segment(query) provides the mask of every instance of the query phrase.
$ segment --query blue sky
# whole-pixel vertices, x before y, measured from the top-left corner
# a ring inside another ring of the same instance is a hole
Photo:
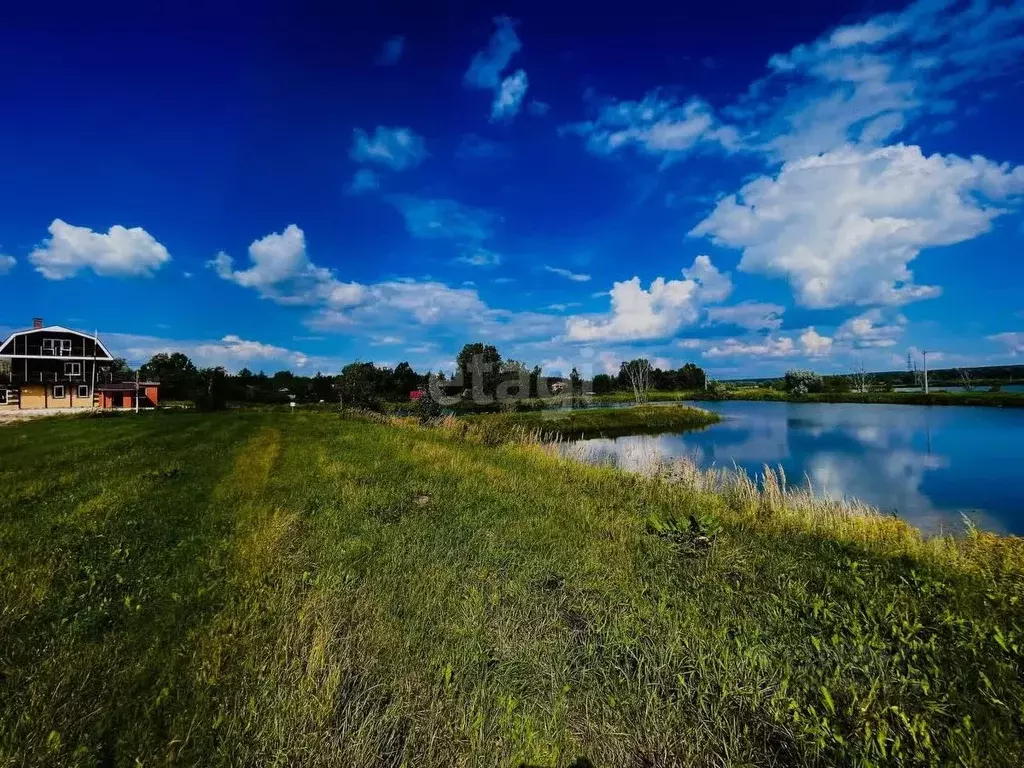
[[[0,105],[0,330],[25,327],[33,317],[101,333],[113,351],[139,363],[157,351],[182,349],[204,365],[329,372],[354,359],[445,370],[466,341],[493,341],[505,354],[557,373],[573,365],[597,374],[641,353],[664,367],[695,361],[719,378],[774,374],[798,365],[825,372],[904,367],[907,350],[931,349],[933,365],[996,364],[1024,357],[1024,3],[921,1],[914,3],[719,3],[704,9],[637,3],[623,9],[544,3],[377,4],[317,13],[286,3],[140,13],[137,5],[105,9],[19,7],[0,26]]]

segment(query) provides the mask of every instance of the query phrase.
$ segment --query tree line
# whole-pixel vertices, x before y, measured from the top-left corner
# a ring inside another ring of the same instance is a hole
[[[869,385],[871,389],[886,391],[899,387],[921,387],[923,383],[923,368],[913,365],[906,371],[866,371],[862,366],[846,374],[821,375],[805,371],[792,370],[782,377],[756,378],[731,381],[732,385],[760,386],[789,391],[800,383],[799,379],[804,379],[809,392],[836,392],[857,391]],[[998,386],[1004,384],[1024,383],[1024,365],[999,365],[952,368],[930,368],[928,374],[930,386],[964,386]],[[793,373],[803,374],[794,378]]]
[[[525,400],[553,394],[581,395],[585,393],[608,394],[632,389],[629,371],[642,364],[650,388],[657,390],[691,390],[705,388],[705,372],[698,366],[690,362],[678,369],[653,368],[646,359],[623,362],[617,374],[597,374],[587,381],[574,367],[568,376],[544,376],[539,365],[530,367],[523,361],[503,357],[495,345],[479,342],[465,345],[457,356],[455,374],[418,372],[406,361],[392,367],[357,360],[346,365],[336,374],[299,375],[285,369],[269,374],[244,368],[233,374],[222,367],[198,367],[184,352],[158,353],[138,368],[137,374],[140,380],[160,381],[162,402],[191,401],[201,409],[218,409],[230,402],[264,404],[334,402],[358,407],[377,408],[386,402],[408,402],[412,393],[421,392],[429,397],[432,390],[450,398],[517,399]],[[133,381],[137,373],[120,357],[114,361],[107,375],[113,381]]]

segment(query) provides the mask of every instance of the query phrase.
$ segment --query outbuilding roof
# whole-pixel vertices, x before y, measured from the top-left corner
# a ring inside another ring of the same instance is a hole
[[[97,391],[135,391],[137,385],[139,389],[147,387],[159,386],[159,382],[151,381],[141,381],[136,384],[136,382],[117,382],[99,385],[95,386]]]

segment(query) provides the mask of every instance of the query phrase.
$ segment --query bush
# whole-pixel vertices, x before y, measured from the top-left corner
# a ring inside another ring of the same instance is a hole
[[[797,396],[803,396],[812,393],[818,393],[822,392],[824,388],[821,376],[809,370],[792,369],[785,373],[784,380],[784,386],[786,391],[792,395]]]
[[[827,393],[838,394],[845,394],[851,392],[852,386],[849,377],[840,375],[828,376],[823,379],[823,391]]]
[[[415,411],[422,424],[438,418],[442,415],[443,411],[442,407],[432,396],[428,388],[420,399],[416,403]]]
[[[713,399],[723,398],[728,395],[728,388],[720,381],[709,379],[706,384],[705,393],[706,396]]]

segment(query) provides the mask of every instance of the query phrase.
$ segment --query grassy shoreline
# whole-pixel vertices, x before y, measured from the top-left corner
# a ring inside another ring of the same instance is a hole
[[[540,444],[487,445],[486,433],[448,423],[436,429],[321,413],[236,413],[30,421],[0,434],[0,764],[56,766],[296,764],[322,766],[570,765],[584,757],[595,766],[897,764],[1017,765],[1024,743],[1024,626],[1024,540],[986,534],[926,539],[901,520],[805,502],[776,488],[722,487],[706,476],[644,477],[562,459]]]
[[[627,408],[531,411],[500,414],[489,414],[460,417],[475,428],[492,437],[492,442],[503,442],[514,436],[540,440],[569,439],[588,437],[611,437],[623,435],[699,429],[721,421],[721,417],[713,412],[687,406],[639,406]]]
[[[719,401],[724,400],[811,403],[844,403],[963,406],[1012,407],[1024,407],[1024,393],[954,392],[932,392],[927,394],[910,392],[830,393],[818,393],[797,397],[778,390],[749,388],[751,389],[731,390],[719,395],[712,395],[702,390],[665,392],[649,392],[649,402],[700,401]],[[634,399],[632,393],[620,392],[607,395],[592,396],[593,401],[599,403],[613,403],[630,402]]]

